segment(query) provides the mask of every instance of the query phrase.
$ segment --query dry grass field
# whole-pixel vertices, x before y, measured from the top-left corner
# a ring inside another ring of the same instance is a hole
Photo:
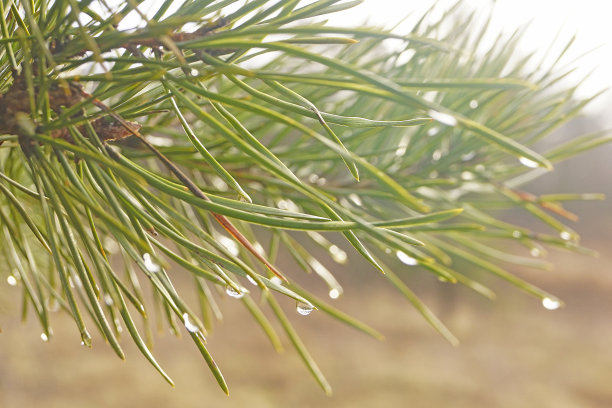
[[[5,301],[0,319],[3,331],[0,335],[0,406],[5,408],[38,407],[52,408],[85,407],[377,407],[385,406],[436,407],[612,407],[612,355],[610,351],[612,304],[612,260],[605,243],[599,246],[603,256],[594,259],[559,253],[555,272],[524,275],[562,297],[567,307],[556,311],[547,311],[535,300],[505,285],[496,285],[500,298],[495,302],[486,301],[461,288],[440,289],[439,285],[420,280],[414,284],[434,310],[438,311],[463,344],[457,348],[451,347],[427,325],[404,300],[378,281],[371,281],[349,288],[338,304],[383,332],[387,340],[378,342],[339,324],[320,313],[292,319],[335,389],[333,398],[324,396],[290,348],[284,355],[277,355],[237,301],[224,300],[225,320],[209,338],[210,348],[223,370],[230,385],[231,398],[226,397],[217,387],[207,368],[190,342],[166,334],[158,337],[155,350],[159,360],[176,381],[176,388],[168,387],[126,338],[127,362],[120,361],[98,338],[92,350],[78,347],[78,336],[68,318],[60,314],[54,316],[55,337],[48,343],[41,342],[37,325],[33,318],[21,325]],[[234,333],[249,333],[248,338]]]

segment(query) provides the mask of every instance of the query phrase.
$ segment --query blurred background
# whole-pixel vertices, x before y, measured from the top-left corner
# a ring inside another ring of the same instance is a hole
[[[612,305],[612,208],[609,200],[569,204],[568,208],[582,217],[574,227],[582,236],[582,244],[599,252],[599,258],[555,251],[548,254],[556,269],[548,272],[513,269],[516,274],[559,296],[567,306],[554,312],[543,309],[539,300],[525,295],[509,285],[490,279],[486,282],[499,294],[496,302],[489,301],[464,288],[440,284],[435,278],[418,273],[407,282],[463,342],[457,349],[448,344],[413,310],[411,306],[368,266],[353,258],[335,274],[346,290],[336,305],[378,329],[387,337],[382,343],[339,324],[320,312],[292,320],[334,389],[334,397],[325,397],[288,344],[286,353],[278,356],[241,304],[229,298],[223,299],[224,320],[209,338],[209,345],[230,386],[230,398],[221,392],[191,341],[166,334],[157,335],[154,353],[178,386],[170,388],[129,341],[123,341],[128,361],[120,361],[98,337],[92,350],[77,346],[78,334],[71,319],[59,313],[53,316],[54,337],[47,343],[41,342],[39,324],[32,318],[23,323],[19,320],[19,293],[2,281],[0,312],[0,407],[262,407],[373,407],[384,406],[437,407],[612,407],[612,354],[610,350]],[[577,65],[574,81],[593,71],[581,90],[581,96],[590,95],[612,85],[612,26],[608,23],[610,2],[590,0],[576,1],[465,0],[465,9],[493,5],[492,27],[508,33],[531,21],[522,44],[525,53],[542,50],[555,40],[562,45],[576,33],[576,40],[567,62],[591,50]],[[606,146],[557,166],[556,170],[524,188],[534,193],[561,192],[604,192],[611,198],[612,146]],[[409,12],[418,17],[433,1],[369,0],[333,24],[350,24],[367,19],[371,24],[390,26]],[[556,137],[564,139],[612,126],[609,94],[604,94],[587,109],[584,115],[559,131]],[[440,12],[453,2],[439,0]]]

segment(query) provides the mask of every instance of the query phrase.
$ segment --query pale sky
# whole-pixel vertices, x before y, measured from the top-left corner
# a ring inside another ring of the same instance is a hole
[[[544,51],[555,39],[561,47],[576,33],[576,39],[565,60],[569,62],[576,57],[592,50],[589,54],[579,60],[577,73],[572,79],[576,81],[593,71],[590,77],[581,89],[579,96],[588,96],[604,88],[612,88],[612,0],[464,0],[464,7],[486,10],[493,6],[492,31],[498,30],[510,33],[518,27],[532,21],[522,40],[521,47],[526,53],[536,50]],[[354,9],[338,14],[338,18],[331,22],[346,25],[353,25],[365,19],[374,24],[390,26],[408,14],[420,15],[433,4],[435,0],[365,0],[364,3]],[[607,123],[612,125],[612,114],[606,114],[607,107],[612,105],[612,91],[607,93],[591,106],[590,112],[599,113],[607,117]],[[454,4],[457,0],[437,0],[438,6],[442,9]]]

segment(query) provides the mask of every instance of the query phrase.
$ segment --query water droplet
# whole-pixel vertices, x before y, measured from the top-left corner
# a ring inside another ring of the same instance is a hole
[[[264,255],[265,251],[263,247],[259,242],[255,242],[253,245],[254,248],[256,252],[260,254],[260,255]]]
[[[193,68],[191,70],[191,75],[196,76],[200,75],[199,74],[199,71],[197,69]]]
[[[548,310],[554,310],[558,309],[561,305],[560,301],[556,299],[546,297],[542,299],[542,306]]]
[[[474,99],[472,99],[469,103],[469,107],[472,109],[477,109],[479,105],[478,101]]]
[[[161,270],[160,266],[153,262],[150,254],[146,252],[143,256],[144,265],[147,270],[152,273],[156,273],[160,271]]]
[[[211,184],[218,190],[223,192],[228,191],[229,187],[225,181],[219,177],[218,176],[214,176],[210,178],[210,180]]]
[[[91,336],[87,330],[86,330],[81,333],[81,345],[84,346],[91,347],[92,343],[92,339]]]
[[[118,252],[119,248],[119,246],[116,241],[112,238],[108,236],[106,236],[103,241],[103,245],[104,249],[107,254],[113,254]]]
[[[123,329],[121,325],[121,321],[117,318],[115,318],[114,321],[115,326],[118,333],[122,333],[123,331]]]
[[[232,239],[224,235],[220,235],[218,239],[221,245],[222,245],[234,256],[238,256],[239,254],[239,248],[237,243]]]
[[[538,248],[533,247],[530,251],[531,256],[535,257],[539,257],[541,254],[541,250]]]
[[[316,183],[317,185],[322,186],[326,184],[327,182],[326,178],[322,177],[318,179]]]
[[[46,306],[50,313],[51,312],[56,312],[59,310],[60,306],[60,305],[57,299],[53,297],[50,297],[45,300],[45,302]]]
[[[317,174],[313,173],[308,176],[308,181],[311,183],[316,183],[319,178],[319,176]]]
[[[184,324],[187,330],[192,333],[196,333],[200,331],[199,327],[192,322],[191,321],[189,317],[188,313],[185,313],[182,315]]]
[[[17,280],[15,276],[11,275],[10,274],[7,278],[7,283],[11,286],[16,286],[17,284]]]
[[[432,127],[428,129],[427,134],[427,135],[431,137],[434,136],[439,133],[439,127]]]
[[[428,113],[431,118],[445,125],[450,126],[456,126],[458,123],[456,118],[449,114],[440,112],[434,110],[430,110]]]
[[[226,294],[231,297],[237,299],[238,299],[242,298],[245,294],[245,290],[246,291],[243,287],[241,290],[237,290],[231,286],[228,285],[226,288]]]
[[[331,256],[334,261],[340,264],[345,264],[348,258],[348,257],[346,252],[335,245],[330,245],[329,250]]]
[[[403,263],[407,265],[413,266],[418,264],[418,260],[406,254],[405,252],[398,250],[396,253],[397,258]]]
[[[438,281],[446,283],[450,281],[445,277],[441,276],[440,276],[438,277]]]
[[[348,197],[354,204],[358,206],[362,206],[363,204],[361,199],[357,194],[353,193],[352,193],[348,195]]]
[[[516,230],[512,232],[512,236],[515,238],[521,238],[523,235],[521,231]]]
[[[283,282],[282,279],[277,276],[273,276],[270,280],[271,282],[277,285],[282,285]]]
[[[146,135],[146,140],[152,144],[161,147],[170,147],[174,145],[174,143],[173,139],[166,137],[160,136]],[[134,202],[137,206],[140,205],[135,202]]]
[[[461,160],[464,161],[469,161],[473,159],[476,155],[476,152],[472,151],[471,152],[464,154],[461,156]]]
[[[246,275],[247,279],[252,285],[257,286],[257,282],[249,275]]]
[[[429,178],[434,179],[435,179],[439,176],[439,172],[435,170],[431,172],[430,171]]]
[[[48,342],[49,339],[46,333],[41,333],[40,337],[43,342]]]
[[[572,234],[570,232],[566,231],[562,231],[560,234],[561,239],[568,241],[572,238]]]
[[[333,299],[338,299],[342,293],[342,292],[341,288],[332,288],[328,293],[330,298]]]
[[[74,275],[73,277],[69,277],[69,282],[72,288],[79,287],[77,288],[82,288],[83,286],[82,282],[79,276]]]
[[[541,166],[536,162],[532,160],[525,157],[520,157],[519,160],[520,163],[529,168],[537,168]]]
[[[310,303],[298,302],[296,308],[297,312],[301,315],[305,315],[304,316],[308,315],[314,310],[314,306]]]
[[[475,179],[475,175],[471,172],[467,171],[463,171],[461,174],[461,179],[464,180],[468,181],[473,180]]]
[[[387,254],[391,254],[391,252],[392,252],[390,248],[385,248],[385,253]]]
[[[432,158],[434,161],[438,161],[442,157],[442,153],[441,150],[435,150],[432,154]]]
[[[114,302],[112,298],[109,294],[104,294],[104,301],[107,306],[113,306]]]
[[[404,135],[398,144],[398,146],[394,154],[398,157],[404,156],[406,153],[409,142],[410,139],[408,135]]]
[[[280,209],[287,210],[287,204],[286,200],[282,199],[277,202],[277,207]]]

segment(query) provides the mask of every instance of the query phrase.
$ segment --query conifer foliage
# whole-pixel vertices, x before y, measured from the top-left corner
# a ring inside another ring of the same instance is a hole
[[[92,346],[91,330],[98,331],[120,358],[125,358],[119,338],[127,335],[168,382],[173,383],[151,352],[150,318],[192,339],[223,391],[228,392],[225,380],[207,348],[206,337],[221,312],[217,300],[225,295],[243,303],[277,350],[282,346],[278,332],[283,330],[323,390],[331,389],[290,322],[315,309],[374,337],[382,336],[374,329],[335,308],[332,301],[342,295],[342,286],[325,265],[365,259],[373,272],[401,292],[423,317],[453,345],[458,341],[404,282],[408,273],[433,274],[442,281],[464,285],[491,299],[496,295],[480,281],[483,270],[542,300],[546,308],[557,308],[561,301],[508,271],[512,264],[545,269],[550,265],[541,259],[549,245],[585,253],[575,232],[564,223],[577,217],[562,207],[566,200],[602,198],[598,195],[533,195],[520,187],[553,168],[553,164],[609,140],[604,134],[588,134],[539,153],[532,147],[578,113],[589,100],[575,100],[574,89],[556,86],[572,68],[560,65],[561,57],[539,61],[514,54],[519,34],[498,41],[487,49],[479,42],[489,27],[477,25],[460,3],[437,19],[427,14],[406,33],[363,27],[345,28],[326,25],[325,15],[342,12],[360,2],[337,0],[167,0],[160,2],[85,0],[0,0],[0,222],[3,293],[17,286],[23,291],[23,314],[32,313],[40,321],[43,339],[52,340],[53,313],[61,309],[73,317],[83,345]],[[537,219],[531,230],[497,218],[500,209],[517,208]],[[321,278],[329,293],[310,293],[298,283]],[[197,292],[199,302],[191,305],[180,292],[188,287]],[[178,277],[191,279],[192,285],[173,285]],[[287,298],[296,304],[297,313],[287,313]],[[506,253],[509,241],[518,253]],[[294,267],[279,269],[279,261]]]

